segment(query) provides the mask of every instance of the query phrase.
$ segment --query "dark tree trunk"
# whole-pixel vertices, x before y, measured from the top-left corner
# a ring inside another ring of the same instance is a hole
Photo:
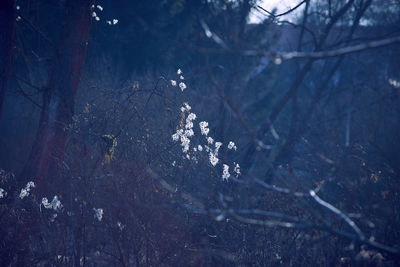
[[[53,60],[48,82],[47,88],[43,95],[43,106],[37,134],[29,157],[22,174],[22,180],[31,179],[36,181],[38,193],[43,193],[50,184],[52,179],[56,174],[59,166],[63,165],[64,147],[67,133],[66,129],[71,122],[74,111],[75,100],[79,84],[81,74],[81,70],[85,59],[86,52],[91,26],[91,20],[90,7],[93,1],[91,0],[68,0],[66,4],[66,11],[63,23],[60,40]]]
[[[13,55],[13,45],[15,22],[15,0],[2,0],[0,3],[0,119],[1,117],[4,103],[6,95],[8,80],[12,63]]]

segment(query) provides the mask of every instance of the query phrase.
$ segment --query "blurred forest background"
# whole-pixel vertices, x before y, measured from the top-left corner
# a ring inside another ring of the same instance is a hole
[[[268,10],[257,0],[118,0],[113,1],[75,0],[1,0],[0,8],[0,266],[249,266],[398,266],[400,258],[400,0],[297,0],[286,11]],[[260,23],[249,23],[255,13]]]

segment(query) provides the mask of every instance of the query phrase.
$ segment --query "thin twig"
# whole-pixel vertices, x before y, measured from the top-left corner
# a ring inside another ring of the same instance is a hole
[[[264,8],[259,5],[257,5],[257,9],[258,8],[265,12],[269,15],[275,18],[286,15],[294,11],[306,2],[308,0],[304,0],[302,1],[294,7],[289,9],[289,10],[286,11],[277,15],[274,14],[270,12]]]

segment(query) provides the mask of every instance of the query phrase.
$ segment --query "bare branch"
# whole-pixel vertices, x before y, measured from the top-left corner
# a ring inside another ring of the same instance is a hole
[[[352,220],[345,214],[335,207],[329,203],[323,200],[316,194],[314,190],[310,190],[310,196],[319,204],[324,207],[328,209],[342,218],[357,234],[360,240],[365,240],[365,236],[364,235],[359,228],[354,222],[353,220]]]
[[[291,8],[288,10],[282,13],[276,15],[270,12],[259,5],[257,5],[257,9],[258,8],[265,12],[272,17],[276,18],[282,16],[286,15],[294,11],[306,2],[308,0],[304,0],[302,1],[298,4],[292,8]]]
[[[312,52],[295,52],[281,53],[277,54],[271,52],[248,50],[244,52],[244,55],[249,56],[265,56],[273,59],[276,64],[279,64],[285,61],[293,59],[299,59],[303,58],[314,59],[314,60],[341,56],[354,53],[361,52],[366,50],[378,48],[388,46],[396,43],[400,43],[400,35],[395,37],[389,38],[381,40],[368,42],[352,46],[345,47],[333,50],[326,51]]]

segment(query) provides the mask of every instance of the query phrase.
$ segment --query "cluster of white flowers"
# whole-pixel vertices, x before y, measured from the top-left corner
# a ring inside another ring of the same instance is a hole
[[[228,145],[228,149],[234,149],[236,152],[237,148],[234,142],[232,141],[230,141]]]
[[[3,198],[7,196],[7,193],[4,189],[0,188],[0,198]]]
[[[106,23],[109,25],[116,25],[117,24],[119,20],[117,19],[113,19],[112,21],[108,20],[106,20]]]
[[[61,210],[63,207],[63,206],[58,198],[58,197],[56,194],[53,198],[53,199],[50,203],[46,197],[42,198],[41,204],[47,209],[52,209],[57,212]]]
[[[236,174],[237,177],[241,174],[240,169],[240,168],[239,164],[238,164],[234,162],[234,170],[233,170]]]
[[[211,137],[207,137],[207,143],[211,145],[214,143],[214,139]]]
[[[180,109],[182,113],[181,116],[181,126],[172,136],[172,140],[176,142],[180,141],[181,143],[183,153],[186,153],[186,158],[194,160],[197,164],[197,160],[195,156],[190,156],[190,138],[194,136],[193,122],[197,117],[195,113],[190,112],[191,108],[186,102]],[[218,164],[220,160],[218,157],[219,151],[222,146],[222,143],[214,140],[211,136],[208,136],[210,131],[208,122],[202,120],[199,124],[201,135],[205,136],[206,144],[204,144],[204,148],[208,155],[209,160],[210,164],[214,167]],[[231,175],[229,172],[229,166],[223,162],[222,179],[227,180]],[[179,85],[182,91],[187,88],[183,81],[184,79],[181,68],[176,71],[181,81]],[[238,163],[234,163],[233,170],[237,178],[240,174],[240,167]],[[230,141],[226,147],[230,150],[237,150],[237,147],[233,141]],[[193,147],[193,152],[203,152],[203,146],[199,144],[199,145]],[[175,87],[179,83],[175,80],[170,80],[171,85]],[[176,161],[172,162],[172,166],[176,167]]]
[[[35,186],[34,182],[30,181],[31,182],[28,182],[26,186],[24,187],[26,188],[21,189],[21,191],[19,195],[20,198],[22,199],[26,197],[27,195],[28,197],[32,187],[33,189]]]
[[[98,15],[95,10],[97,10],[101,12],[105,9],[100,5],[92,5],[91,8],[93,10],[92,12],[92,16],[96,21],[100,21],[100,17]],[[113,19],[111,20],[106,20],[106,24],[110,25],[114,25],[118,23],[118,19]]]
[[[182,92],[187,88],[185,83],[184,82],[180,82],[179,85],[179,86],[182,91]]]
[[[197,119],[196,118],[196,114],[192,113],[189,113],[188,117],[186,119],[186,123],[185,127],[186,129],[190,129],[192,132],[193,124],[193,120]]]
[[[95,18],[96,21],[99,21],[100,19],[100,17],[98,17],[96,12],[94,10],[92,13],[92,17]]]
[[[187,118],[186,116],[185,124],[183,128],[177,130],[172,136],[173,141],[177,141],[180,140],[181,142],[182,150],[185,154],[189,151],[190,143],[190,136],[191,138],[194,134],[193,127],[194,126],[193,121],[197,118],[196,114],[190,112],[191,108],[187,103],[184,103],[182,107],[181,108],[182,114],[182,118],[184,118],[186,113],[188,113]]]
[[[202,135],[206,135],[207,136],[209,132],[208,123],[209,122],[203,121],[199,123],[199,125],[201,132]]]
[[[229,166],[225,164],[223,164],[223,168],[222,179],[225,180],[229,180],[227,179],[231,176],[229,172]]]
[[[104,213],[102,208],[97,208],[99,209],[93,208],[94,212],[94,218],[95,218],[99,221],[101,221],[103,217],[103,213]]]
[[[21,16],[18,15],[16,18],[16,20],[17,22],[21,20]],[[18,5],[16,5],[16,10],[20,10],[20,6]]]
[[[178,84],[180,89],[181,89],[182,93],[187,87],[186,84],[183,82],[184,78],[183,73],[182,75],[182,70],[180,69],[177,70],[177,75],[179,75],[179,79],[182,81],[180,82],[179,83],[175,80],[170,80],[171,85],[175,87]]]
[[[119,221],[118,220],[117,225],[121,232],[126,226],[127,225],[124,225]]]
[[[216,165],[219,161],[218,157],[217,156],[219,155],[212,152],[209,152],[209,158],[210,162],[213,166],[217,166]]]
[[[400,81],[398,81],[394,79],[389,78],[388,80],[389,84],[396,88],[400,88]]]
[[[222,146],[222,143],[220,142],[215,142],[215,149],[213,150],[208,146],[206,144],[205,148],[207,153],[208,151],[209,155],[209,160],[211,164],[211,165],[215,166],[218,164],[219,160],[218,156],[220,147]],[[214,142],[211,137],[209,137],[207,138],[208,144],[212,144]]]

